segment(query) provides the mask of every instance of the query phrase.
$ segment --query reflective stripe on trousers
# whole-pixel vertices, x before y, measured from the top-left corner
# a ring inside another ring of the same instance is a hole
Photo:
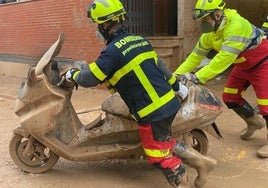
[[[148,161],[151,165],[156,164],[160,164],[162,168],[168,168],[172,169],[180,164],[181,164],[181,159],[173,155],[172,151],[176,143],[176,139],[172,139],[169,141],[158,141],[153,138],[153,134],[152,129],[150,124],[145,124],[147,125],[139,125],[139,128],[138,128],[141,140],[142,145]]]

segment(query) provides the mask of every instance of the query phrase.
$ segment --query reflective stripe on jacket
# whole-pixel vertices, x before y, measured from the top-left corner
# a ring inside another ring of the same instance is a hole
[[[197,78],[203,83],[204,83],[213,78],[217,75],[225,70],[233,63],[235,63],[235,61],[241,52],[255,47],[259,45],[262,39],[263,33],[259,28],[257,28],[248,21],[239,15],[236,10],[228,9],[224,9],[224,17],[222,25],[219,28],[217,32],[206,33],[202,34],[198,42],[193,51],[183,63],[175,72],[177,74],[182,74],[193,71],[200,63],[205,57],[212,48],[218,51],[218,52],[210,62],[208,65],[200,69],[196,74]]]

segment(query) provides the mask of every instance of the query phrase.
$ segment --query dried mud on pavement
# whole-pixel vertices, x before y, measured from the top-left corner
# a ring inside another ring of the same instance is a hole
[[[24,78],[5,76],[0,76],[0,160],[0,188],[48,188],[52,187],[59,188],[64,188],[75,187],[79,188],[86,187],[91,188],[96,187],[107,188],[170,188],[161,172],[157,169],[148,165],[145,160],[133,161],[118,160],[110,161],[82,162],[67,161],[61,158],[54,168],[47,172],[42,174],[30,174],[20,171],[10,158],[8,147],[12,133],[12,129],[18,124],[19,119],[14,113],[14,106],[17,93],[21,82]],[[245,127],[245,123],[231,111],[225,108],[219,117],[216,122],[222,132],[224,139],[220,141],[208,135],[209,143],[209,150],[208,154],[218,160],[218,165],[214,171],[210,174],[208,181],[203,188],[267,188],[268,182],[268,159],[261,159],[256,156],[256,150],[266,143],[266,129],[258,130],[255,135],[247,141],[240,140],[239,135],[240,131]],[[107,90],[78,88],[74,93],[73,103],[77,110],[89,107],[99,106],[104,98],[109,95]],[[245,96],[252,105],[255,106],[255,96],[251,88]],[[208,86],[220,97],[223,88],[222,84]],[[81,115],[80,118],[84,121],[88,121],[100,112],[96,112]],[[187,167],[188,175],[192,183],[197,173],[194,170]]]

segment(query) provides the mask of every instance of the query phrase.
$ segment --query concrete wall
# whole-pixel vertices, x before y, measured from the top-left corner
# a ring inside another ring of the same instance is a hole
[[[196,0],[178,0],[178,34],[177,34],[180,39],[180,44],[181,48],[180,50],[182,54],[181,61],[185,59],[187,56],[193,49],[200,36],[201,33],[200,26],[197,22],[192,19],[192,10],[195,6]]]
[[[30,67],[28,64],[18,63],[12,62],[0,61],[0,76],[13,76],[17,77],[26,78]]]
[[[223,0],[227,3],[227,7],[236,9],[241,15],[249,20],[254,24],[259,27],[260,27],[265,19],[268,15],[268,0]]]

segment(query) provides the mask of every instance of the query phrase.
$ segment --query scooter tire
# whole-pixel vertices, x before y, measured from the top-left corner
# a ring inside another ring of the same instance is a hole
[[[193,129],[192,131],[191,129],[192,139],[193,141],[192,146],[195,150],[204,155],[206,155],[208,150],[209,145],[208,143],[208,139],[206,135],[202,130],[198,129]]]
[[[42,159],[38,157],[38,154],[40,154],[40,151],[34,151],[35,154],[30,157],[26,157],[22,154],[27,144],[29,139],[24,137],[21,135],[14,133],[13,134],[9,145],[9,149],[10,155],[15,164],[19,167],[22,171],[35,174],[42,173],[49,170],[50,169],[58,162],[59,158],[59,156],[50,150],[46,147],[42,145],[43,147],[43,151],[42,149],[43,154],[43,158]],[[36,139],[35,142],[39,142]]]

